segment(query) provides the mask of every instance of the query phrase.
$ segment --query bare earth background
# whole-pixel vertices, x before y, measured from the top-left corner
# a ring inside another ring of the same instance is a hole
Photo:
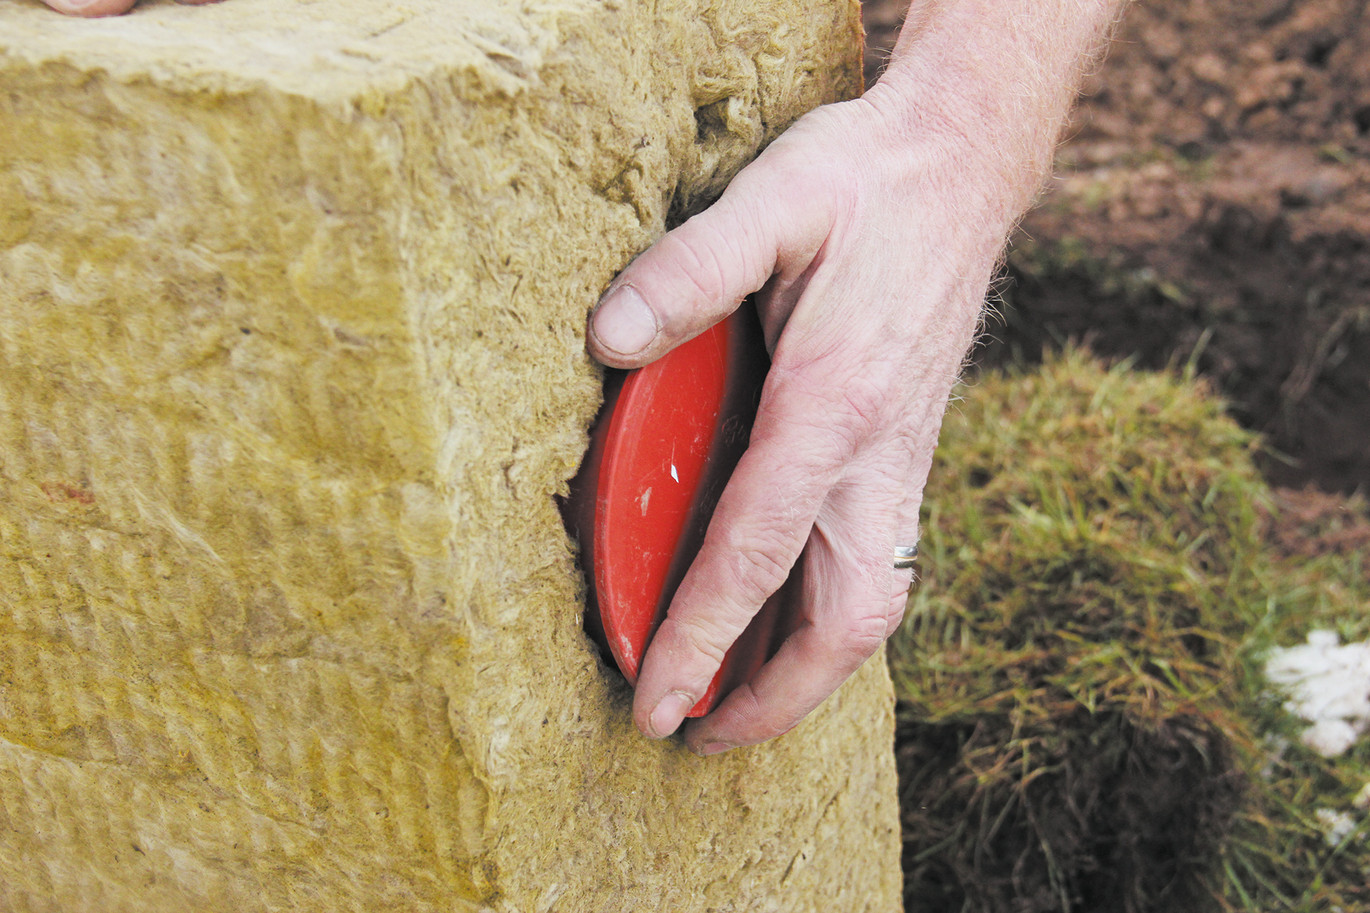
[[[1096,352],[1153,368],[1192,362],[1216,384],[1241,422],[1263,434],[1272,450],[1263,467],[1278,491],[1290,551],[1338,550],[1370,542],[1370,522],[1346,495],[1370,488],[1370,12],[1366,0],[1152,0],[1131,5],[1105,64],[1090,77],[1062,149],[1055,180],[1014,241],[1001,305],[976,360],[986,365],[1040,357],[1042,349],[1081,338]],[[866,0],[867,81],[878,78],[906,2]],[[1339,515],[1337,541],[1324,542],[1309,533],[1330,515]]]

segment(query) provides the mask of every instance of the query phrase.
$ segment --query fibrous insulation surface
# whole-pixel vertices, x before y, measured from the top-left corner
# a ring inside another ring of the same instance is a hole
[[[553,499],[577,467],[600,390],[583,349],[584,316],[611,276],[676,218],[703,205],[766,142],[809,107],[856,93],[860,29],[855,3],[721,0],[507,2],[235,0],[200,8],[150,1],[129,16],[90,22],[58,16],[27,0],[0,0],[0,730],[0,909],[87,910],[895,911],[899,900],[889,687],[880,663],[870,664],[810,721],[779,742],[706,761],[634,734],[627,690],[581,633],[581,581]]]

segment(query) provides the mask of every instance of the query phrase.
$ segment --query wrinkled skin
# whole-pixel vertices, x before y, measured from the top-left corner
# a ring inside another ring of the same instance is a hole
[[[669,734],[707,686],[724,653],[803,554],[802,600],[805,622],[754,680],[736,690],[707,720],[695,725],[689,743],[698,750],[758,742],[780,734],[813,709],[877,650],[901,620],[912,571],[892,568],[894,546],[917,542],[919,506],[946,401],[973,335],[981,302],[1000,251],[1002,226],[978,226],[950,208],[937,190],[959,166],[945,142],[910,138],[887,117],[879,85],[862,99],[819,109],[806,116],[737,176],[718,203],[671,233],[618,276],[591,324],[590,349],[599,360],[622,367],[642,365],[724,317],[753,291],[773,360],[751,441],[718,506],[704,543],[647,654],[637,685],[636,722],[650,736]],[[636,353],[614,351],[610,307],[643,306],[651,302],[652,342]]]
[[[643,660],[634,701],[635,723],[650,738],[672,735],[704,691],[727,650],[768,597],[799,567],[801,617],[775,657],[708,716],[686,725],[685,744],[702,755],[761,742],[790,730],[876,652],[901,621],[912,572],[893,568],[894,547],[918,541],[918,513],[943,414],[968,348],[1004,241],[1042,182],[1077,85],[1125,0],[914,0],[886,75],[861,99],[820,108],[802,118],[735,178],[719,201],[661,239],[616,277],[590,320],[587,349],[605,365],[630,369],[649,363],[728,315],[753,293],[773,359],[750,444],[721,498],[702,547]],[[136,0],[44,0],[60,12],[91,17],[125,12]]]
[[[617,276],[591,319],[588,348],[603,364],[627,368],[646,364],[725,316],[753,292],[773,358],[749,448],[725,490],[705,538],[642,662],[634,702],[635,723],[650,738],[671,735],[707,686],[726,652],[767,598],[798,566],[802,593],[793,632],[773,659],[706,717],[686,725],[685,744],[705,755],[778,737],[807,715],[880,648],[902,619],[911,573],[893,568],[894,547],[917,543],[919,509],[944,410],[973,335],[1004,240],[1040,186],[1079,79],[1123,5],[1115,0],[926,0],[913,5],[885,77],[862,98],[808,113],[736,177],[718,203],[664,237]]]

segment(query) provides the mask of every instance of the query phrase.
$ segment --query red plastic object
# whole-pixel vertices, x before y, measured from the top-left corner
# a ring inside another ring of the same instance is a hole
[[[578,539],[592,590],[586,627],[611,654],[630,683],[635,683],[642,658],[692,560],[698,552],[717,501],[747,443],[769,362],[760,327],[749,303],[732,316],[648,366],[631,372],[612,372],[606,384],[606,403],[592,435],[590,450],[572,487],[568,518]],[[705,716],[730,691],[753,675],[772,653],[778,598],[771,599],[727,654],[716,677],[689,716]]]

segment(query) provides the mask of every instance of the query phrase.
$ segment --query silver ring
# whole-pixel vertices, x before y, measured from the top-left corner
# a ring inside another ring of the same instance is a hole
[[[896,546],[894,549],[894,563],[893,565],[896,570],[901,569],[906,569],[915,567],[918,554],[918,547],[916,543],[911,546]]]

